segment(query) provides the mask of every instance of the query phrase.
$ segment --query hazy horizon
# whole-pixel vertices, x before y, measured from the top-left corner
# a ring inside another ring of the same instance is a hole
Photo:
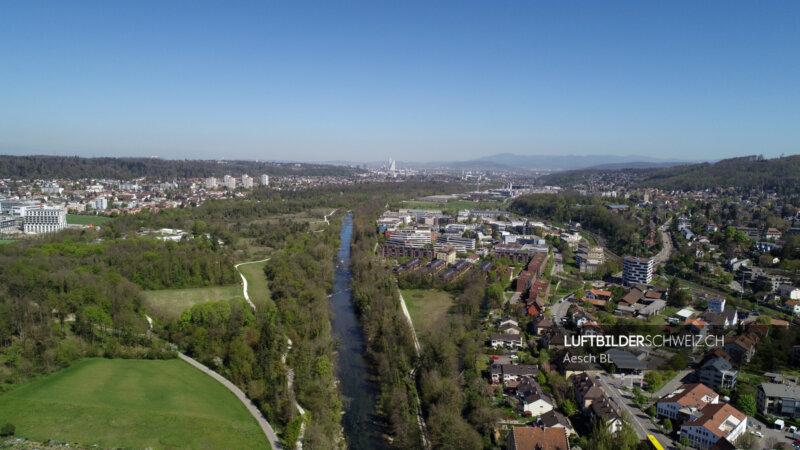
[[[525,155],[628,155],[682,161],[714,160],[760,153],[769,158],[796,153],[800,135],[800,59],[791,56],[800,45],[800,4],[793,2],[758,4],[737,1],[651,3],[617,1],[564,4],[438,2],[316,4],[247,2],[224,6],[206,2],[60,3],[7,2],[0,5],[0,154],[223,159],[372,162],[391,156],[402,162],[465,161],[502,153]]]

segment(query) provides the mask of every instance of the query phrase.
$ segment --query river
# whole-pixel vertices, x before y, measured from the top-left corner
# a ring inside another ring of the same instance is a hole
[[[337,374],[344,402],[344,414],[342,422],[349,449],[377,449],[387,447],[387,442],[382,437],[383,431],[376,412],[378,393],[378,388],[371,378],[364,355],[365,343],[363,332],[357,319],[351,299],[350,285],[352,277],[350,265],[350,247],[352,235],[352,212],[343,221],[340,237],[341,244],[337,256],[337,261],[333,284],[333,294],[330,301],[332,330],[334,339],[338,344]]]

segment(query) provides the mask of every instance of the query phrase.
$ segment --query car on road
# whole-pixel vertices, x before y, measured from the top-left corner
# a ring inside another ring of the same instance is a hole
[[[759,431],[752,431],[751,429],[750,434],[751,434],[760,438],[764,437],[763,436],[763,433]]]

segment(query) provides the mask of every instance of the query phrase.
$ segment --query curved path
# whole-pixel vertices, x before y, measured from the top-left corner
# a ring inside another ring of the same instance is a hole
[[[247,264],[259,263],[268,261],[271,258],[267,258],[262,260],[254,261],[243,262],[235,265],[234,267],[239,274],[242,280],[243,284],[243,293],[244,297],[255,312],[256,306],[251,300],[248,294],[248,283],[246,278],[243,274],[239,269],[239,266]]]
[[[423,416],[420,399],[415,389],[416,404],[417,408],[417,420],[421,435],[423,446],[426,449],[430,449],[431,445],[428,438],[426,425]],[[418,359],[421,355],[421,349],[414,326],[402,294],[398,287],[398,292],[402,311],[408,322],[412,332],[416,352]],[[415,381],[415,374],[418,367],[414,367],[409,374],[412,381]]]
[[[267,438],[272,449],[281,449],[283,448],[274,430],[264,417],[260,411],[246,395],[241,390],[228,380],[216,372],[192,358],[178,351],[179,358],[200,370],[215,379],[232,392],[245,406],[257,422]],[[149,325],[149,331],[152,331],[153,322],[151,317],[146,314],[146,318]]]
[[[179,358],[185,361],[213,378],[222,384],[232,392],[247,408],[251,414],[256,420],[268,439],[270,444],[273,449],[279,449],[283,448],[275,432],[256,406],[241,390],[228,380],[216,372],[199,362],[179,352],[178,354]]]

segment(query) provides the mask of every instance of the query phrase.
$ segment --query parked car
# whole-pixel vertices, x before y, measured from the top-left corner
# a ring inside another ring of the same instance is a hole
[[[759,431],[750,431],[750,435],[751,434],[760,438],[762,438],[764,434]]]
[[[515,360],[519,358],[519,356],[515,354],[513,354],[509,356],[510,359]]]

